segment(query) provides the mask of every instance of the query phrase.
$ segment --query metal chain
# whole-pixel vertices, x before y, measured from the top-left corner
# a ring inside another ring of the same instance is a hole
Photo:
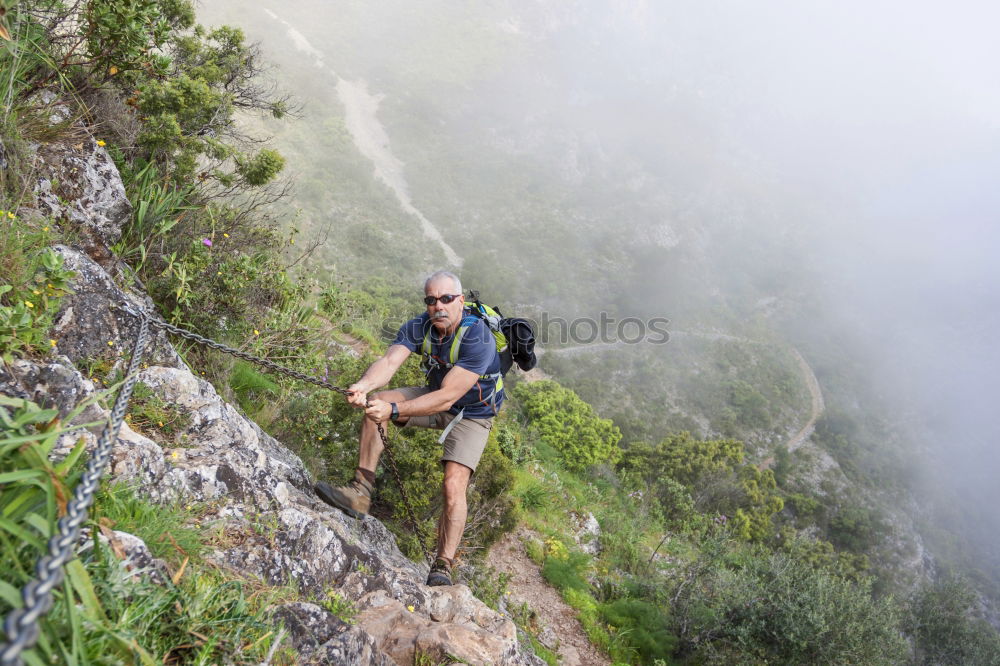
[[[416,520],[414,511],[406,494],[404,486],[395,463],[393,454],[388,442],[388,438],[382,423],[377,423],[378,432],[382,440],[387,462],[399,488],[408,516],[416,531],[421,542],[421,548],[429,564],[433,564],[433,559],[426,546],[428,541],[427,536],[420,523]]]
[[[244,352],[204,337],[196,333],[158,319],[154,319],[144,312],[138,312],[126,305],[119,306],[119,308],[134,316],[148,320],[153,327],[170,332],[187,339],[269,369],[275,372],[349,396],[353,392],[349,390],[281,365],[267,359]],[[431,554],[426,550],[427,537],[416,517],[399,473],[388,437],[382,423],[377,423],[378,431],[381,438],[385,454],[385,459],[399,489],[409,519],[417,532],[426,559],[432,563]]]
[[[140,314],[140,327],[127,372],[127,378],[116,399],[108,421],[99,438],[94,452],[87,464],[80,481],[75,488],[73,498],[66,507],[66,515],[58,521],[58,532],[48,540],[48,554],[40,558],[35,567],[36,578],[28,582],[22,591],[23,607],[11,610],[4,621],[3,626],[8,642],[0,644],[0,663],[4,666],[22,666],[21,653],[34,645],[40,634],[39,621],[53,606],[53,591],[64,579],[63,565],[72,558],[74,547],[79,539],[81,527],[88,517],[88,511],[107,465],[137,379],[137,373],[143,352],[149,340],[149,318]]]

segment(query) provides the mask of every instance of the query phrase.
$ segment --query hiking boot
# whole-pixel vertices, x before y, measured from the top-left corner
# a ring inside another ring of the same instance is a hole
[[[429,586],[447,586],[452,585],[451,572],[451,566],[449,562],[443,558],[438,557],[435,561],[430,570],[426,583]]]
[[[320,499],[326,503],[341,510],[350,516],[359,519],[363,519],[370,509],[373,486],[360,473],[356,473],[355,478],[345,486],[333,487],[323,481],[315,484],[314,489]]]

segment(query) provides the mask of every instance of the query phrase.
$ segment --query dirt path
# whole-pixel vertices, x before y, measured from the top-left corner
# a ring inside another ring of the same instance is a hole
[[[610,660],[589,642],[576,616],[576,611],[567,605],[556,590],[548,585],[541,576],[538,566],[526,556],[523,545],[526,540],[538,536],[524,528],[508,534],[491,548],[487,561],[499,572],[512,575],[507,586],[509,591],[508,604],[515,605],[526,603],[537,616],[539,632],[547,628],[552,631],[544,632],[550,636],[554,636],[558,643],[556,651],[563,666],[575,666],[610,665]]]
[[[811,413],[808,421],[789,441],[787,446],[790,453],[800,447],[813,433],[817,421],[825,409],[825,405],[820,386],[815,375],[805,359],[797,349],[792,348],[792,352],[796,358],[800,371],[806,383],[811,395]]]

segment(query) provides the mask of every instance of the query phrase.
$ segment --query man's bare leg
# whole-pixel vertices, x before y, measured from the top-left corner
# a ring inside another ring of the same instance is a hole
[[[439,523],[438,538],[438,555],[447,559],[450,563],[454,560],[465,526],[467,518],[467,499],[466,494],[472,471],[469,467],[453,461],[445,461],[443,487],[444,506]]]
[[[328,483],[320,481],[315,484],[314,489],[320,499],[326,503],[345,512],[352,517],[360,519],[367,515],[370,509],[375,480],[375,470],[384,447],[378,432],[378,424],[366,417],[362,420],[359,448],[359,458],[358,467],[354,473],[354,479],[343,486],[333,487]],[[403,394],[397,391],[385,391],[376,396],[391,403],[404,400]]]
[[[359,460],[358,467],[374,472],[376,468],[384,447],[378,432],[377,423],[366,417],[362,421],[359,450]],[[372,396],[388,402],[401,402],[405,399],[403,394],[397,391],[384,391]]]

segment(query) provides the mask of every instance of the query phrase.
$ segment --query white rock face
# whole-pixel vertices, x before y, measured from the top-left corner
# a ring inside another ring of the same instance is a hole
[[[50,121],[53,126],[67,124],[59,139],[50,143],[34,146],[38,175],[35,188],[38,209],[43,213],[92,235],[102,244],[111,245],[120,238],[122,225],[128,221],[132,212],[119,172],[105,149],[79,123],[70,123],[71,113],[66,104],[60,104],[49,91],[40,96],[41,102],[50,106]]]

